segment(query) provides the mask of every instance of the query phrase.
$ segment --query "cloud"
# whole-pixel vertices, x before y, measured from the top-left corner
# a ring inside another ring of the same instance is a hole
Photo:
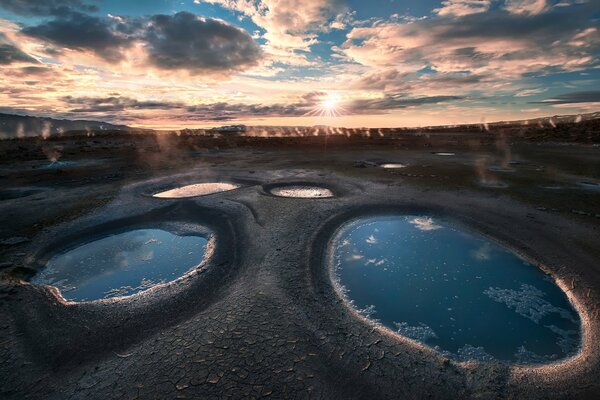
[[[61,100],[71,106],[76,106],[69,111],[77,113],[82,112],[92,113],[105,112],[114,112],[130,110],[153,110],[160,109],[165,110],[183,108],[183,104],[178,102],[160,101],[142,101],[126,97],[114,96],[110,96],[105,98],[79,97],[65,96]]]
[[[241,29],[218,19],[205,18],[184,11],[173,15],[156,15],[148,17],[131,18],[109,15],[109,17],[98,17],[78,12],[69,12],[46,22],[23,28],[21,33],[50,43],[59,48],[58,55],[64,48],[91,54],[112,63],[127,61],[141,65],[140,58],[146,61],[146,65],[165,70],[184,70],[192,74],[210,72],[214,74],[227,75],[256,65],[261,57],[261,49],[248,33]]]
[[[515,97],[524,97],[531,96],[545,92],[548,89],[544,88],[539,88],[535,89],[526,89],[519,91],[515,93]]]
[[[99,113],[154,110],[162,110],[168,112],[171,117],[178,120],[195,120],[218,121],[231,120],[244,117],[267,116],[302,116],[306,111],[307,103],[298,103],[287,105],[275,104],[271,105],[231,103],[222,102],[203,104],[191,105],[176,101],[160,100],[139,100],[128,97],[120,96],[96,97],[81,97],[65,96],[61,100],[70,107],[69,113]]]
[[[595,103],[600,102],[600,91],[582,91],[578,92],[574,92],[562,94],[536,103],[551,104],[555,105],[560,104],[565,104],[588,103]]]
[[[148,46],[148,57],[151,64],[163,69],[185,69],[191,72],[200,72],[208,70],[224,71],[240,70],[257,64],[261,56],[261,49],[248,33],[221,20],[203,18],[187,12],[180,12],[172,16],[164,15],[158,15],[151,17],[149,26],[143,37]]]
[[[311,46],[318,43],[318,33],[332,29],[341,29],[348,21],[348,17],[340,14],[347,14],[347,9],[343,0],[209,0],[204,0],[204,2],[216,4],[238,12],[250,18],[252,22],[264,30],[260,37],[266,41],[266,50],[273,62],[277,62],[289,65],[311,65],[304,53],[295,52],[296,50],[309,51]],[[201,0],[195,0],[198,4]]]
[[[487,261],[491,259],[491,255],[492,249],[491,244],[486,242],[476,250],[471,253],[474,258],[479,261]]]
[[[78,10],[88,12],[94,12],[98,11],[97,6],[84,3],[80,0],[3,0],[0,4],[0,8],[3,8],[15,14],[27,16],[36,16],[63,15],[73,10]]]
[[[489,10],[492,0],[447,0],[442,2],[442,7],[433,10],[433,12],[441,16],[451,15],[454,16],[461,16],[478,13],[485,12]]]
[[[375,99],[358,99],[351,102],[347,108],[352,113],[370,113],[376,111],[384,111],[400,109],[425,105],[428,104],[435,104],[464,99],[466,97],[458,96],[439,96],[417,97],[415,98],[407,96],[403,94],[386,94],[383,98]]]
[[[27,35],[50,42],[55,45],[65,48],[83,51],[90,51],[96,55],[109,61],[115,62],[123,59],[122,49],[131,43],[131,38],[126,34],[119,31],[112,20],[105,18],[100,18],[77,12],[70,12],[55,19],[36,26],[25,27],[21,32]]]
[[[432,218],[428,218],[424,217],[422,218],[415,218],[410,221],[408,221],[416,227],[414,228],[416,228],[422,231],[430,231],[435,230],[442,229],[442,226],[436,224]]]
[[[546,11],[549,9],[549,5],[548,5],[546,0],[506,0],[505,9],[509,12],[513,14],[524,15],[536,15]]]
[[[38,61],[11,44],[5,43],[0,43],[0,65],[6,65],[18,62],[34,63],[38,63]]]
[[[399,74],[415,73],[426,68],[438,73],[469,73],[475,75],[490,75],[499,80],[513,80],[528,73],[543,73],[547,71],[573,71],[598,65],[597,55],[600,48],[600,37],[589,14],[596,6],[589,3],[535,15],[512,14],[502,9],[498,10],[460,16],[448,15],[410,22],[378,21],[366,26],[355,27],[348,33],[345,43],[332,49],[345,59],[380,71],[394,69]]]

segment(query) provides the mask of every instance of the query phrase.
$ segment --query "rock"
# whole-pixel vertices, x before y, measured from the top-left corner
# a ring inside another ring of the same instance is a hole
[[[13,263],[11,262],[0,262],[0,269],[2,269],[9,268],[13,266]]]
[[[0,241],[0,245],[11,246],[29,242],[30,239],[26,237],[22,237],[17,236],[6,239]]]

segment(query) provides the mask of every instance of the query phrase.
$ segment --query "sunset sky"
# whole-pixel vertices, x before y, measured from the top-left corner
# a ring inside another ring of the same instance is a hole
[[[600,111],[600,0],[159,0],[130,1],[116,0],[0,0],[0,112],[73,119],[94,119],[137,126],[169,129],[237,124],[260,125],[316,125],[386,127],[470,123]]]

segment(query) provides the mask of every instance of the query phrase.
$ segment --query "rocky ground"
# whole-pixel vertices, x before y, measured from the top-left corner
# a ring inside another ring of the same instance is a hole
[[[600,365],[600,148],[592,146],[511,142],[501,139],[457,135],[450,137],[417,137],[406,140],[341,145],[321,138],[293,145],[266,142],[242,144],[173,141],[163,138],[103,138],[79,140],[0,142],[0,216],[0,273],[0,398],[90,399],[95,398],[395,398],[598,398]],[[358,214],[384,211],[433,212],[448,216],[514,249],[552,274],[579,310],[584,324],[582,350],[577,356],[559,363],[533,367],[474,362],[457,362],[360,318],[339,299],[329,280],[326,246],[338,225]],[[53,251],[116,226],[151,226],[165,222],[202,224],[215,231],[214,252],[201,269],[179,280],[126,299],[67,304],[53,289],[25,283]],[[165,200],[147,196],[160,188],[207,181],[236,181],[245,185],[241,189],[193,199]],[[322,199],[289,199],[270,196],[263,186],[276,183],[313,182],[330,188],[337,197]],[[387,170],[377,166],[385,162],[403,163],[407,167]]]

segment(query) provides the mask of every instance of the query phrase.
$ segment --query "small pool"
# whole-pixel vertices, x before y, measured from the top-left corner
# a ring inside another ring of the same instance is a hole
[[[540,270],[494,242],[462,229],[445,220],[428,216],[402,215],[367,217],[349,223],[341,228],[333,242],[332,253],[333,260],[332,275],[339,292],[361,313],[400,334],[431,346],[450,357],[460,360],[476,359],[485,361],[498,360],[522,363],[543,363],[567,357],[577,352],[581,338],[579,316],[564,293],[551,278]]]
[[[174,280],[183,275],[201,263],[206,251],[207,239],[201,236],[180,236],[164,230],[156,229],[137,229],[100,238],[56,255],[48,261],[45,268],[32,278],[31,283],[50,285],[57,287],[65,299],[73,301],[93,300],[133,295],[158,284]]]
[[[290,185],[286,186],[281,186],[273,188],[270,191],[271,194],[278,197],[303,198],[329,198],[334,197],[334,193],[329,189],[322,187],[317,186],[299,185]]]
[[[600,193],[600,183],[598,183],[590,181],[582,181],[578,183],[581,188],[593,191],[599,191]]]
[[[228,191],[240,188],[241,185],[231,183],[217,182],[212,182],[208,183],[200,183],[188,185],[172,189],[154,194],[153,197],[167,199],[184,198],[201,196]]]
[[[382,168],[387,169],[399,169],[407,167],[407,164],[388,162],[390,163],[385,163],[378,165]]]

